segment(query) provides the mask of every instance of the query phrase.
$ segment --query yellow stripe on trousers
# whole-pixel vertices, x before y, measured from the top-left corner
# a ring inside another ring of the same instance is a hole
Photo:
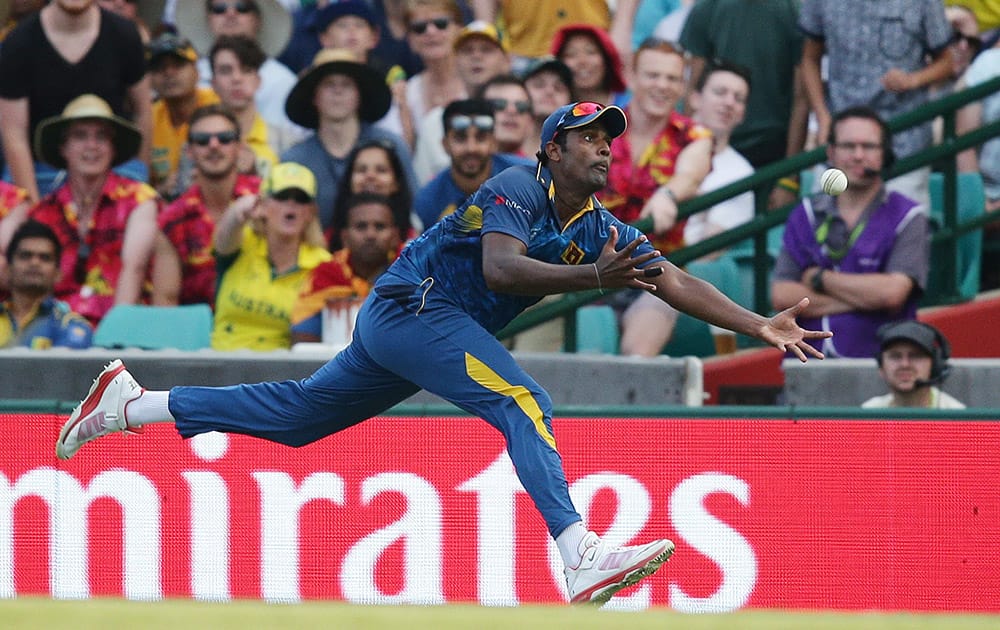
[[[556,446],[554,438],[544,423],[543,413],[531,393],[523,386],[514,386],[505,381],[502,377],[481,361],[467,353],[465,353],[467,374],[478,384],[496,393],[513,398],[515,402],[523,412],[534,424],[537,432],[549,446],[555,450]]]

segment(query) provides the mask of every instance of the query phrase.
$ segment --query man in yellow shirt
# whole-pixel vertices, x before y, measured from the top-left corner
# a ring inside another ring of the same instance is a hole
[[[152,86],[159,98],[152,106],[153,133],[152,140],[151,182],[164,197],[173,198],[177,192],[177,173],[182,149],[187,137],[189,119],[194,110],[202,106],[216,103],[220,100],[211,89],[198,87],[197,54],[190,42],[171,33],[165,33],[151,42],[147,47],[148,63]]]

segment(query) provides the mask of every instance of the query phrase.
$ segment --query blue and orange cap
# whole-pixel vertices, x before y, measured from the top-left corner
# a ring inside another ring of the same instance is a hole
[[[558,132],[582,127],[599,120],[613,139],[624,133],[627,127],[627,121],[624,111],[616,106],[606,106],[593,102],[577,102],[560,107],[547,117],[542,128],[540,149],[544,153],[546,143],[554,140]]]

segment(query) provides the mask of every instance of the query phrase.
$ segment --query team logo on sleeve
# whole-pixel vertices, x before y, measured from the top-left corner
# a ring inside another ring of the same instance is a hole
[[[572,241],[571,241],[560,256],[561,260],[570,265],[580,265],[584,257],[584,251]]]

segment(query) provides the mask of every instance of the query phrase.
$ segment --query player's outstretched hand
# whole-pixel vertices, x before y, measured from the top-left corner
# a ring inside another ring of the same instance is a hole
[[[636,238],[620,250],[614,250],[618,240],[618,230],[612,225],[609,230],[609,236],[595,264],[602,289],[630,287],[648,290],[655,290],[656,286],[643,281],[642,278],[654,277],[663,271],[656,272],[637,268],[641,265],[659,256],[660,252],[655,250],[632,258],[636,248],[647,240],[645,235]]]
[[[761,332],[761,339],[774,346],[786,352],[792,352],[803,362],[807,361],[807,354],[819,359],[824,359],[824,354],[810,345],[804,340],[830,338],[834,333],[827,331],[810,331],[802,329],[796,322],[796,317],[809,305],[809,299],[804,297],[799,303],[782,311],[771,318]]]

